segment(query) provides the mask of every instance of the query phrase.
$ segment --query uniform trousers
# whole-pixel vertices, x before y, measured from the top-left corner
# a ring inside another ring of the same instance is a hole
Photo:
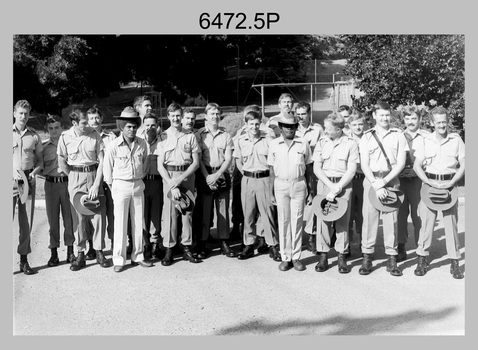
[[[50,242],[48,248],[58,248],[60,245],[60,209],[63,220],[64,231],[63,235],[64,245],[69,246],[73,245],[75,238],[73,232],[72,208],[68,192],[68,182],[56,183],[45,181],[44,186],[46,211],[49,227]]]
[[[202,194],[203,225],[202,236],[203,241],[207,241],[210,231],[210,222],[214,206],[216,210],[216,216],[217,238],[221,240],[226,240],[230,238],[229,215],[229,209],[230,193],[229,189],[217,191],[210,193],[207,191]],[[227,178],[230,176],[227,172],[223,174]],[[229,179],[226,179],[226,183],[230,183]]]
[[[93,242],[93,249],[98,250],[102,250],[105,248],[106,212],[106,201],[102,186],[100,186],[98,195],[101,204],[100,208],[100,212],[94,215],[84,215],[77,212],[72,206],[73,229],[77,246],[79,251],[86,249],[86,241],[91,238]],[[73,200],[74,196],[78,191],[82,191],[88,193],[94,182],[96,175],[96,170],[89,172],[83,172],[69,171],[68,190],[70,198],[70,202],[73,206]],[[89,236],[88,231],[88,226],[91,225],[93,232],[92,237]]]
[[[348,231],[351,209],[352,183],[350,183],[343,189],[344,193],[341,198],[345,198],[348,202],[347,209],[344,215],[336,221],[330,222],[317,219],[317,251],[326,253],[330,251],[331,245],[331,237],[333,236],[335,227],[336,240],[334,245],[335,251],[341,254],[346,254],[349,249],[349,238]],[[319,181],[317,187],[317,195],[327,195],[331,190],[321,181]]]
[[[144,191],[145,186],[143,180],[122,180],[114,179],[112,185],[112,193],[114,204],[115,230],[114,237],[114,242],[112,254],[112,259],[115,266],[121,266],[125,265],[127,253],[126,244],[127,246],[128,216],[130,217],[132,230],[132,244],[131,261],[144,261],[143,250],[143,227]]]
[[[255,241],[255,235],[254,224],[260,219],[261,227],[264,231],[264,235],[266,243],[273,246],[278,245],[278,232],[276,216],[276,208],[271,204],[270,191],[270,177],[258,178],[254,178],[243,176],[241,186],[241,200],[244,217],[243,244],[248,245],[252,245]],[[257,221],[257,211],[261,215]],[[259,233],[259,225],[256,232]]]
[[[419,214],[422,220],[422,224],[419,235],[418,246],[416,251],[417,255],[425,256],[429,255],[432,242],[432,237],[435,225],[437,215],[437,211],[429,208],[422,202],[419,203]],[[442,212],[443,216],[444,227],[447,253],[448,258],[453,259],[458,259],[462,256],[459,251],[459,245],[457,225],[458,213],[458,202],[454,206],[449,209]]]
[[[144,215],[143,238],[145,245],[149,245],[152,242],[156,243],[160,240],[161,226],[161,219],[163,204],[163,182],[161,177],[160,179],[152,180],[144,179]]]
[[[15,181],[13,181],[13,218],[15,214],[15,207],[18,203],[18,211],[19,233],[19,244],[17,248],[17,253],[21,255],[26,255],[31,253],[31,249],[30,242],[31,241],[29,225],[29,219],[28,219],[26,206],[27,200],[25,203],[21,203],[17,185]],[[32,187],[30,185],[29,189]]]
[[[421,225],[421,219],[418,213],[418,209],[421,197],[420,192],[422,182],[418,176],[413,177],[403,177],[399,178],[400,182],[400,189],[404,194],[404,200],[398,211],[398,243],[406,243],[408,239],[408,216],[411,215],[411,217],[414,229],[414,238],[415,244],[417,244]]]
[[[231,206],[232,218],[231,218],[233,225],[238,225],[244,222],[244,217],[241,200],[241,185],[243,176],[235,165],[232,175],[232,202]]]
[[[307,187],[304,176],[294,180],[282,180],[276,177],[274,183],[274,192],[277,204],[278,223],[279,233],[279,242],[282,261],[300,260],[301,251],[303,226],[303,213],[307,190]]]
[[[317,225],[317,218],[313,211],[312,206],[313,205],[308,205],[306,204],[304,208],[304,229],[305,233],[312,235],[316,235]],[[312,188],[316,188],[318,181],[317,177],[313,173],[311,183]]]
[[[361,246],[363,254],[373,254],[374,252],[376,240],[378,232],[380,216],[382,218],[385,253],[388,255],[397,255],[397,217],[398,215],[397,210],[390,212],[381,212],[374,207],[368,198],[370,189],[372,186],[369,180],[365,178],[363,183],[364,187],[363,216],[362,237]],[[396,182],[398,186],[398,180]]]
[[[192,243],[192,212],[188,211],[183,216],[175,207],[174,202],[167,197],[168,189],[168,184],[163,179],[163,203],[164,201],[162,216],[161,236],[163,237],[163,246],[166,248],[172,248],[177,244],[178,238],[178,219],[181,218],[182,227],[181,232],[181,244],[185,246],[190,246]],[[179,186],[194,193],[195,176],[193,174],[183,180]],[[183,173],[182,171],[168,171],[171,178]]]
[[[354,221],[357,235],[359,236],[359,240],[361,240],[362,233],[363,217],[363,205],[364,189],[363,185],[364,179],[354,178],[352,180],[352,193],[350,201],[351,211],[349,222],[349,242],[353,242],[353,227]]]
[[[106,202],[106,214],[107,224],[106,229],[107,235],[110,240],[113,240],[114,236],[114,204],[111,191],[108,186],[104,181],[103,184],[103,188],[105,196]]]

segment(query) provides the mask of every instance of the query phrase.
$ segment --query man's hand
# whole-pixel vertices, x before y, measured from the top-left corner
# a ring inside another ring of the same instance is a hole
[[[309,192],[306,199],[306,204],[310,206],[311,204],[312,206],[314,196],[313,193],[311,193]]]
[[[330,191],[326,196],[326,200],[330,202],[334,201],[335,197],[336,197],[336,193],[335,193],[332,191]]]
[[[206,178],[206,182],[210,187],[216,184],[216,183],[220,176],[220,174],[216,173],[212,174],[209,174]]]
[[[447,189],[452,187],[456,184],[452,181],[454,180],[446,181],[446,182],[444,181],[430,180],[429,183],[430,186],[435,188],[442,189]]]
[[[174,188],[172,189],[171,190],[171,197],[176,200],[179,200],[181,197],[181,193],[179,189],[178,188]]]
[[[168,186],[171,190],[178,187],[181,184],[182,180],[180,177],[173,177],[175,178],[171,178],[168,182]]]
[[[388,190],[385,188],[383,187],[375,191],[376,194],[378,199],[381,200],[385,199],[388,195]]]
[[[88,194],[88,198],[89,200],[93,200],[97,198],[98,196],[99,191],[99,187],[98,185],[94,185],[89,189]]]

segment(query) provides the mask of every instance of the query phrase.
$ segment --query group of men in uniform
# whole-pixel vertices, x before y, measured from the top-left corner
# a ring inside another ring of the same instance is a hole
[[[396,263],[407,260],[408,218],[411,214],[418,259],[415,276],[426,275],[435,219],[439,210],[443,212],[447,252],[451,262],[450,271],[454,278],[463,278],[458,261],[460,254],[458,244],[456,183],[464,176],[464,144],[459,136],[447,130],[448,115],[446,109],[438,107],[430,111],[432,127],[436,130],[431,133],[420,128],[421,117],[418,108],[406,108],[402,113],[406,128],[403,132],[391,126],[392,109],[386,102],[378,102],[371,111],[376,125],[366,131],[364,115],[344,105],[324,119],[324,127],[311,121],[311,104],[299,101],[295,106],[291,94],[283,93],[279,99],[280,113],[266,121],[257,105],[247,106],[243,112],[245,125],[233,137],[220,125],[222,111],[219,105],[210,102],[205,109],[205,127],[194,130],[195,112],[172,102],[167,110],[170,127],[162,132],[147,96],[136,97],[133,107],[126,107],[116,119],[119,135],[105,132],[102,127],[102,114],[96,107],[74,111],[70,116],[73,126],[62,133],[62,120],[56,116],[49,116],[46,125],[50,138],[42,143],[36,131],[26,126],[31,107],[26,100],[18,101],[14,108],[14,209],[18,202],[20,270],[27,274],[36,273],[28,264],[27,255],[30,251],[30,231],[23,192],[26,182],[33,186],[35,175],[44,175],[51,255],[48,266],[59,265],[57,249],[60,243],[59,212],[63,215],[65,244],[68,248],[67,257],[72,272],[83,268],[87,259],[96,259],[101,268],[111,265],[104,255],[106,230],[112,245],[112,259],[115,273],[123,271],[129,253],[132,265],[152,267],[151,257],[156,256],[164,267],[174,263],[174,251],[179,245],[185,260],[198,264],[212,253],[207,241],[212,237],[220,241],[220,252],[228,257],[246,261],[257,253],[266,253],[278,263],[281,271],[307,269],[301,261],[302,233],[306,233],[308,249],[319,256],[315,271],[322,272],[328,270],[329,251],[334,248],[338,255],[338,273],[348,273],[347,259],[350,255],[355,232],[361,242],[362,264],[359,270],[360,275],[370,275],[380,219],[382,219],[387,271],[394,276],[403,275]],[[230,239],[238,235],[243,242],[239,253],[230,247]],[[229,223],[229,204],[232,191],[232,232]],[[233,180],[228,171],[235,160]],[[211,230],[214,216],[217,229]],[[77,257],[73,252],[74,241],[77,247]]]

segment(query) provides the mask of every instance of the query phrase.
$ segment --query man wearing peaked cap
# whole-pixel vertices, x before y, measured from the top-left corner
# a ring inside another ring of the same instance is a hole
[[[314,167],[314,172],[319,180],[317,184],[317,194],[325,197],[326,201],[333,202],[336,198],[347,201],[342,215],[334,220],[327,220],[318,215],[317,230],[317,251],[319,255],[319,261],[315,268],[317,272],[325,272],[328,268],[328,262],[327,255],[330,250],[332,238],[335,229],[336,240],[333,246],[338,254],[338,273],[348,273],[349,269],[346,263],[346,255],[349,250],[349,240],[348,229],[351,210],[350,201],[352,193],[352,180],[355,174],[359,157],[357,143],[351,138],[343,133],[344,119],[340,114],[334,113],[327,116],[324,122],[324,134],[317,144],[313,155]],[[322,208],[322,201],[320,201],[319,212]]]
[[[140,124],[140,119],[136,111],[131,107],[126,107],[117,118],[117,125],[121,133],[119,137],[109,143],[106,152],[104,166],[104,173],[105,181],[111,189],[114,205],[115,230],[114,235],[113,255],[114,271],[121,272],[124,268],[127,255],[126,249],[128,222],[128,214],[131,218],[132,238],[131,266],[140,265],[144,267],[151,267],[152,263],[144,260],[143,247],[143,231],[144,185],[143,178],[148,169],[147,154],[147,147],[144,140],[136,136],[137,130]]]
[[[416,158],[414,164],[414,169],[416,173],[423,182],[422,189],[422,200],[419,205],[419,215],[422,220],[422,225],[420,230],[417,250],[418,260],[417,269],[413,272],[418,276],[426,275],[428,268],[427,257],[430,253],[434,228],[438,210],[442,210],[445,229],[447,256],[451,261],[450,272],[455,279],[460,279],[464,277],[459,267],[459,260],[461,256],[457,229],[458,207],[456,190],[455,185],[463,176],[465,172],[465,145],[459,135],[448,131],[448,111],[442,107],[437,107],[430,111],[432,124],[435,129],[433,133],[424,136],[424,141],[422,146],[415,151]]]

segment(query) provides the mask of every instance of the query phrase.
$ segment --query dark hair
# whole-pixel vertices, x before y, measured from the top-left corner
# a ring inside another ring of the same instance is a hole
[[[178,103],[174,102],[168,106],[167,111],[168,115],[173,112],[179,110],[181,111],[181,116],[183,113],[183,108]]]
[[[374,113],[378,110],[380,109],[385,110],[391,111],[391,107],[387,102],[381,101],[377,101],[377,102],[372,108],[372,112]]]
[[[83,109],[77,108],[71,112],[69,116],[71,121],[74,121],[78,123],[81,120],[88,120],[88,117],[86,111]]]
[[[196,117],[196,113],[194,109],[189,107],[187,109],[186,107],[183,111],[183,115],[187,114],[185,113],[190,113],[194,114],[195,118]]]
[[[103,118],[103,116],[98,107],[96,106],[98,105],[95,105],[93,106],[87,110],[87,114],[97,114],[101,117],[99,118]]]
[[[222,110],[220,106],[216,103],[210,102],[212,103],[208,103],[205,108],[205,113],[207,114],[208,111],[215,108],[219,110],[219,111],[221,115],[223,111]]]
[[[116,121],[116,124],[119,130],[122,131],[126,125],[126,124],[131,123],[135,124],[138,128],[141,124],[141,118],[139,117],[135,117],[137,118],[126,119],[122,119],[118,118]]]
[[[304,108],[308,114],[311,112],[311,106],[308,102],[304,101],[301,101],[297,103],[295,107],[295,111],[297,111],[298,108]]]
[[[154,119],[157,124],[157,118],[155,114],[151,112],[147,113],[146,113],[142,120],[143,120],[143,122],[147,119]]]
[[[245,116],[244,118],[246,123],[251,120],[255,120],[256,119],[260,121],[261,121],[262,117],[261,114],[257,113],[256,111],[250,110]]]
[[[63,122],[61,117],[57,115],[52,115],[48,114],[48,118],[47,116],[44,126],[46,131],[47,129],[48,131],[48,124],[53,124],[51,123],[59,122],[61,126],[63,126]]]
[[[347,105],[342,105],[340,106],[339,107],[338,112],[341,112],[346,111],[350,113],[351,113],[351,108]]]

